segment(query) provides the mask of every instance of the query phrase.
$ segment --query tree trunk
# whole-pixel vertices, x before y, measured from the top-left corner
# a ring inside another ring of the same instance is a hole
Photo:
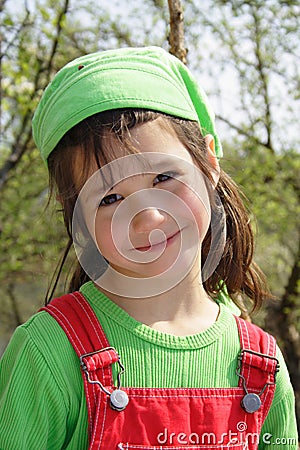
[[[14,293],[14,287],[13,283],[10,283],[6,290],[11,303],[12,310],[14,317],[15,325],[16,327],[22,324],[24,322],[23,321],[20,314],[17,302],[17,299]]]
[[[298,427],[300,429],[300,347],[300,336],[296,326],[299,297],[300,263],[300,240],[299,238],[298,249],[292,269],[283,295],[280,302],[268,306],[268,316],[271,320],[267,319],[266,328],[280,340],[281,348],[283,352],[288,368],[292,384],[295,392]]]
[[[168,0],[168,3],[170,15],[170,31],[168,39],[170,47],[169,52],[175,56],[179,59],[185,64],[187,63],[186,54],[187,56],[187,50],[184,44],[184,26],[183,9],[180,0]]]

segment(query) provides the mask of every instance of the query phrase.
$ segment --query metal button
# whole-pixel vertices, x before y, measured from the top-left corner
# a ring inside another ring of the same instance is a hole
[[[129,401],[128,395],[124,391],[119,389],[115,389],[111,394],[110,397],[110,405],[112,409],[119,411],[121,411],[125,409]]]
[[[242,407],[249,413],[253,413],[257,411],[261,406],[261,402],[260,398],[257,394],[253,393],[247,393],[243,398],[241,404],[242,402]]]

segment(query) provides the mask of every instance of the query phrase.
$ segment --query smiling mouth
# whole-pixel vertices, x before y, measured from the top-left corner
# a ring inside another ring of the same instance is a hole
[[[180,229],[179,231],[172,235],[164,241],[150,245],[142,247],[138,247],[134,248],[135,250],[142,251],[146,251],[150,249],[156,248],[162,245],[164,245],[166,246],[174,241],[181,231]]]

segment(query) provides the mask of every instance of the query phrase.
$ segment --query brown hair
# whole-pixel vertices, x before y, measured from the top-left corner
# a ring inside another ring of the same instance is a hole
[[[88,176],[92,161],[96,161],[99,168],[114,158],[113,149],[104,145],[104,137],[111,131],[123,143],[129,153],[134,152],[129,140],[130,128],[159,118],[166,126],[171,128],[192,156],[206,177],[212,181],[212,168],[208,161],[206,143],[200,131],[198,123],[152,111],[127,109],[129,110],[113,110],[94,115],[86,119],[71,129],[62,139],[49,157],[48,162],[50,181],[50,196],[54,194],[58,195],[63,207],[63,215],[68,237],[68,242],[63,256],[53,277],[52,284],[47,293],[48,300],[50,300],[55,290],[68,254],[72,245],[72,216],[79,191],[74,182],[74,170],[77,153],[75,149],[80,149],[84,156],[81,171],[81,181],[83,185]],[[215,297],[226,288],[229,295],[236,304],[243,310],[245,297],[251,300],[254,309],[259,309],[264,299],[271,297],[267,287],[265,277],[253,260],[254,240],[248,212],[244,205],[243,196],[234,181],[221,169],[219,181],[216,187],[216,191],[222,203],[225,213],[227,234],[223,254],[215,270],[204,283],[204,288],[209,295]],[[78,290],[81,285],[90,279],[78,262],[72,275],[69,286],[69,292]],[[202,255],[201,260],[205,262],[210,246],[211,234],[209,230],[202,244]]]

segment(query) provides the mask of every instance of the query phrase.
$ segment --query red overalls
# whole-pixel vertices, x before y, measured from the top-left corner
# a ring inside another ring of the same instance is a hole
[[[275,357],[275,339],[252,324],[236,317],[242,350],[237,363],[237,372],[240,378],[238,387],[228,388],[121,388],[120,379],[123,369],[117,351],[110,346],[100,324],[89,304],[79,291],[53,300],[45,309],[54,317],[63,328],[80,359],[87,403],[89,426],[89,448],[105,450],[137,449],[179,449],[183,450],[200,449],[236,449],[257,449],[261,427],[268,412],[273,398],[275,386],[275,375],[278,370],[278,362]],[[111,365],[118,362],[120,369],[117,388],[113,385]]]

